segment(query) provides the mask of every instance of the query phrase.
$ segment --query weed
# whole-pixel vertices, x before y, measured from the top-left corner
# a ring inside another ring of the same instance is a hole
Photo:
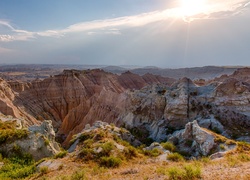
[[[172,152],[175,152],[176,150],[176,148],[174,144],[170,142],[164,142],[166,143],[161,143],[161,144],[163,148]]]
[[[220,144],[220,146],[219,146],[221,150],[225,150],[226,148],[224,144]]]
[[[40,166],[40,170],[39,168],[41,175],[47,174],[49,171],[49,170],[47,166],[42,166],[41,168]]]
[[[49,139],[45,137],[44,138],[44,142],[45,146],[48,146],[49,144]]]
[[[27,129],[16,129],[15,126],[16,126],[14,122],[4,122],[0,121],[0,144],[2,144],[6,142],[10,143],[18,139],[21,139],[27,137],[29,133]]]
[[[85,173],[85,171],[83,170],[81,171],[76,171],[72,174],[70,179],[73,180],[83,180],[87,179]]]
[[[188,180],[192,180],[198,178],[202,177],[201,176],[201,168],[198,166],[196,166],[189,164],[184,166],[185,174],[185,179]]]
[[[151,150],[145,150],[144,153],[146,156],[155,157],[159,156],[162,152],[158,149],[156,148],[155,148]]]
[[[167,161],[168,160],[176,162],[184,161],[184,158],[181,154],[177,153],[171,153],[173,154],[169,154],[167,157]]]
[[[55,159],[60,158],[62,158],[66,156],[68,152],[64,150],[62,151],[61,151],[54,156]]]
[[[100,160],[100,165],[105,167],[110,168],[119,167],[122,162],[122,160],[120,158],[112,156],[108,156],[110,157],[102,157]]]
[[[184,180],[185,178],[185,171],[182,169],[178,167],[174,167],[176,166],[172,167],[171,166],[168,170],[167,168],[167,173],[169,177],[170,180]]]
[[[177,167],[175,166],[168,169],[167,170],[168,175],[170,180],[192,180],[196,179],[201,178],[201,168],[199,166],[195,166],[190,164],[188,165],[183,166],[185,167]]]

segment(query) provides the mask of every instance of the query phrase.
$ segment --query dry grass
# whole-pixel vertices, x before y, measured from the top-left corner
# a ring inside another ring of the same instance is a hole
[[[153,179],[166,180],[175,179],[170,174],[171,170],[174,174],[175,172],[172,171],[178,170],[177,175],[180,171],[182,179],[199,179],[210,180],[212,176],[214,180],[215,179],[231,179],[248,180],[250,177],[250,155],[243,153],[237,154],[229,155],[224,158],[219,159],[215,160],[210,160],[207,158],[203,158],[199,160],[192,161],[174,162],[160,162],[153,158],[135,158],[132,160],[122,164],[120,167],[113,169],[109,169],[99,166],[93,162],[86,163],[82,162],[76,162],[69,158],[57,159],[55,160],[63,162],[64,166],[63,168],[54,171],[50,171],[46,174],[41,177],[37,177],[32,179],[41,179],[45,178],[55,180],[71,179],[77,171],[79,176],[83,175],[83,179],[104,180],[112,179],[123,180],[135,179],[136,180]]]

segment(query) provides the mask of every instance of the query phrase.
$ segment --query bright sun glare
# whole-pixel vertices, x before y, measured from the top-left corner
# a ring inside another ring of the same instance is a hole
[[[207,0],[179,0],[179,5],[180,3],[178,10],[179,8],[179,11],[180,15],[185,16],[193,16],[197,14],[204,13],[208,10],[208,7]]]

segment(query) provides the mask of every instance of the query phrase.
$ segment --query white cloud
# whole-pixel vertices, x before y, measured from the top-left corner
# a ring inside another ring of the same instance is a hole
[[[89,35],[100,34],[111,34],[118,35],[122,33],[117,28],[121,29],[125,27],[132,27],[143,26],[155,22],[169,19],[174,18],[183,18],[183,20],[188,22],[199,19],[223,18],[235,15],[239,13],[244,9],[249,6],[250,2],[249,0],[233,0],[229,1],[219,0],[207,0],[210,8],[205,12],[198,13],[192,16],[183,16],[182,12],[180,7],[171,8],[163,11],[156,11],[137,15],[133,16],[127,16],[123,17],[100,20],[91,21],[87,22],[83,22],[71,25],[64,29],[54,30],[50,30],[38,32],[33,32],[19,29],[15,29],[9,22],[4,20],[0,20],[0,25],[10,28],[10,34],[0,34],[0,42],[21,41],[25,41],[33,39],[39,37],[54,37],[59,38],[64,36],[69,33],[85,32]]]

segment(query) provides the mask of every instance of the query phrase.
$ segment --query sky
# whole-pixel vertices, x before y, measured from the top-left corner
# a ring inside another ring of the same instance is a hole
[[[220,66],[250,66],[250,0],[134,0],[44,0],[40,1],[30,0],[0,0],[0,64],[75,64],[98,65],[122,65],[155,66],[165,68],[188,67],[194,67],[211,65]]]

